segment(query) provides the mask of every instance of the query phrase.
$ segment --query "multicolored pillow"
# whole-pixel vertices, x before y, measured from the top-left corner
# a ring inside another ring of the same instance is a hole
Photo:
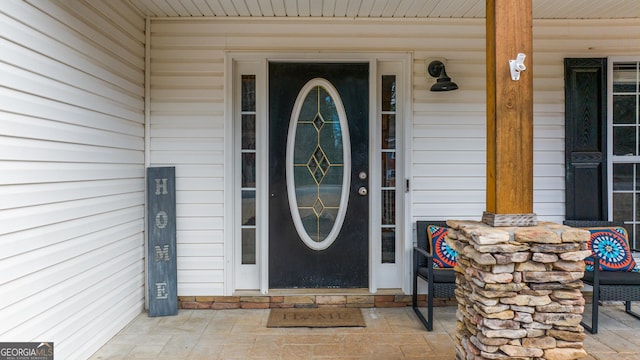
[[[434,269],[443,268],[453,268],[457,263],[457,252],[448,245],[445,240],[448,232],[447,228],[431,225],[427,225],[427,232],[430,245],[430,252],[433,257],[433,265]]]
[[[625,271],[632,272],[637,267],[628,244],[628,236],[626,230],[622,227],[610,227],[608,228],[588,228],[591,234],[591,237],[588,243],[589,249],[600,258],[600,271]],[[585,260],[587,271],[593,271],[593,266],[594,262],[593,257],[587,257]]]

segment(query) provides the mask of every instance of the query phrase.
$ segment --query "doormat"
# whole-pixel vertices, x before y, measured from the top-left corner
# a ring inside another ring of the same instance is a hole
[[[275,308],[270,310],[269,318],[267,322],[267,327],[271,328],[276,327],[365,327],[366,325],[363,317],[360,308],[295,308],[287,309]]]

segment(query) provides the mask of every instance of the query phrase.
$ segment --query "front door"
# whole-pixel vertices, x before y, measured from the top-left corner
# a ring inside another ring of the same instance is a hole
[[[269,288],[367,288],[369,263],[369,197],[369,67],[368,63],[305,63],[273,62],[269,66]]]

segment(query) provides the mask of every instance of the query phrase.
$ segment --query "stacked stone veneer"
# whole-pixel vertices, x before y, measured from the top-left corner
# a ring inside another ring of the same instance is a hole
[[[478,222],[450,221],[447,243],[458,252],[458,265],[456,269],[456,296],[458,301],[456,358],[460,360],[483,359],[534,359],[569,360],[588,356],[583,348],[584,330],[580,324],[585,302],[581,290],[583,286],[584,260],[590,254],[586,244],[589,239],[589,232],[552,223],[541,223],[537,226],[516,228],[498,227],[494,228]]]
[[[411,306],[412,302],[411,295],[398,294],[376,295],[270,295],[262,296],[258,295],[252,296],[178,296],[179,309],[213,309],[217,310],[228,309],[258,309],[277,308],[354,307],[366,308],[375,307],[402,307]],[[456,299],[439,299],[435,302],[435,306],[447,306],[457,304]],[[426,307],[426,295],[418,295],[418,304]]]

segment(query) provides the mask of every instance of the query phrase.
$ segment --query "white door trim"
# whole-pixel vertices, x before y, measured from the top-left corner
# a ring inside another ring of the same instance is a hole
[[[256,253],[257,265],[248,271],[241,270],[240,249],[238,186],[236,182],[238,169],[237,152],[238,143],[236,127],[238,116],[236,101],[238,92],[236,80],[236,64],[242,64],[256,73],[256,151],[256,179],[268,179],[268,68],[269,61],[314,62],[369,62],[369,68],[370,170],[369,224],[369,292],[377,292],[382,272],[388,271],[388,264],[380,264],[381,235],[380,228],[380,161],[379,96],[379,64],[391,64],[402,73],[397,75],[402,102],[397,105],[402,111],[397,137],[403,143],[397,150],[404,161],[397,164],[396,182],[399,182],[396,208],[397,218],[397,260],[393,272],[398,274],[396,287],[401,287],[406,294],[411,291],[411,249],[413,245],[408,196],[403,184],[409,175],[410,138],[408,130],[411,124],[411,54],[403,52],[395,53],[292,53],[266,52],[228,52],[225,57],[225,149],[227,154],[225,161],[225,233],[225,295],[232,295],[237,290],[245,288],[242,283],[246,276],[254,277],[258,282],[246,281],[257,285],[257,290],[264,294],[268,293],[268,269],[269,265],[268,250],[268,181],[257,183]]]

